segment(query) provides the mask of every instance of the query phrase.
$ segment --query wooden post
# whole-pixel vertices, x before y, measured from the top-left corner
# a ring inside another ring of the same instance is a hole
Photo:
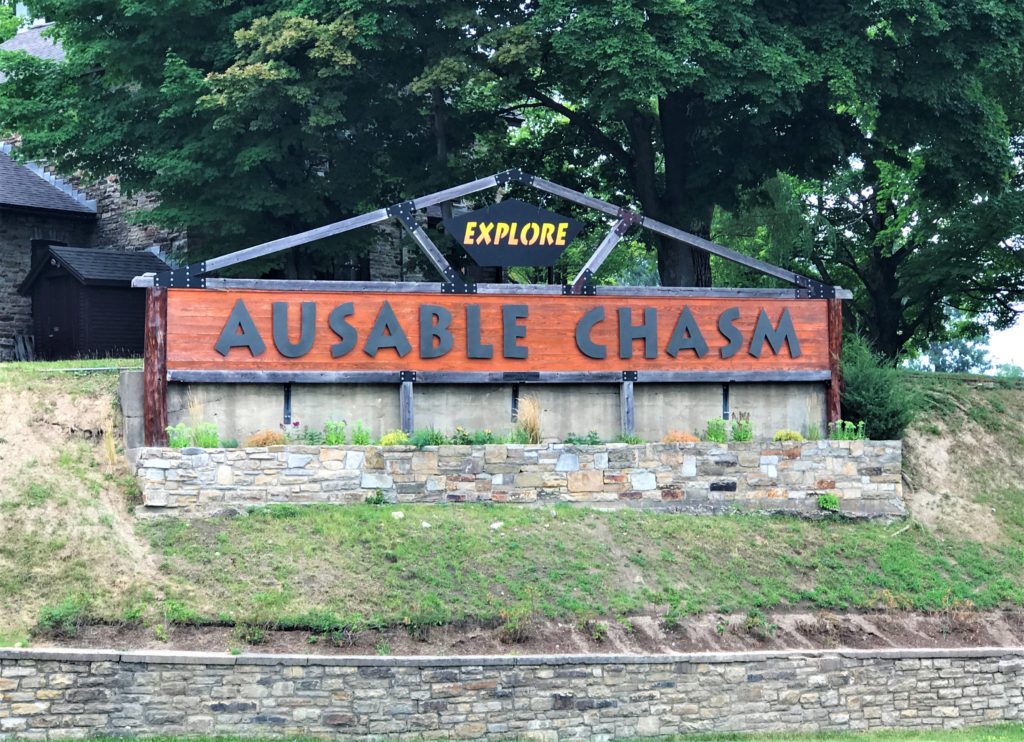
[[[621,432],[623,436],[630,436],[634,434],[635,430],[634,386],[634,382],[630,381],[622,381],[620,389],[621,423]]]
[[[400,417],[402,430],[407,434],[411,435],[414,431],[413,402],[413,382],[409,381],[402,381],[400,391]]]
[[[167,289],[154,287],[146,289],[145,333],[144,348],[144,442],[146,446],[165,446],[167,442],[167,370],[166,365]]]
[[[842,353],[842,334],[843,330],[842,315],[842,299],[829,299],[828,304],[829,360],[829,364],[832,377],[826,391],[826,417],[829,424],[841,419],[841,409],[840,396],[842,384],[840,361]]]

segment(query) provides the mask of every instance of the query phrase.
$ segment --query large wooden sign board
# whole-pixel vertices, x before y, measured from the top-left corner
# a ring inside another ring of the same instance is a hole
[[[810,378],[829,377],[828,301],[750,298],[476,295],[414,293],[169,289],[167,299],[167,369],[170,378],[190,378],[211,380],[241,372],[272,372],[274,380],[331,379],[330,373],[415,371],[442,380],[445,373],[509,373],[536,372],[580,374],[615,371],[656,372],[665,381],[678,371],[680,380],[695,371],[709,379],[784,378],[788,373]]]

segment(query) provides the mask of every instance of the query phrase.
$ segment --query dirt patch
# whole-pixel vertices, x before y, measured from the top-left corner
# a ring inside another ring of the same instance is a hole
[[[1024,612],[972,612],[959,617],[942,614],[896,613],[847,614],[794,612],[768,614],[753,621],[746,615],[707,615],[687,618],[669,629],[660,616],[641,616],[610,622],[569,623],[553,621],[534,622],[523,641],[508,643],[503,627],[466,624],[442,626],[411,632],[404,629],[371,630],[336,636],[320,636],[307,631],[267,631],[263,643],[250,644],[240,641],[230,627],[170,627],[164,640],[150,627],[85,626],[75,638],[61,641],[36,640],[33,645],[111,648],[125,651],[146,649],[215,651],[246,651],[324,655],[381,655],[408,656],[429,655],[590,654],[666,654],[690,652],[801,649],[1019,646],[1024,643]]]

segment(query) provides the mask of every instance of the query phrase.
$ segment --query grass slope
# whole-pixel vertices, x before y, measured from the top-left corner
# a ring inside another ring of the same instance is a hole
[[[167,622],[306,627],[314,630],[373,625],[427,625],[466,620],[512,625],[535,615],[575,619],[666,613],[669,619],[712,611],[752,613],[784,608],[945,610],[969,600],[977,608],[1024,604],[1024,491],[1016,477],[1024,460],[1024,390],[1005,384],[978,387],[956,379],[921,379],[930,406],[915,429],[914,476],[936,491],[935,502],[957,502],[980,520],[969,520],[959,511],[943,520],[884,523],[811,522],[781,517],[661,515],[624,511],[485,505],[426,506],[272,507],[240,517],[189,521],[171,519],[137,522],[129,512],[130,478],[108,459],[100,434],[112,410],[116,375],[66,373],[44,364],[0,366],[0,404],[11,413],[0,432],[0,464],[15,473],[0,482],[0,642],[22,641],[35,623],[70,633],[82,618],[110,622],[143,622],[158,633]],[[942,447],[945,477],[935,475],[941,467],[919,455]]]

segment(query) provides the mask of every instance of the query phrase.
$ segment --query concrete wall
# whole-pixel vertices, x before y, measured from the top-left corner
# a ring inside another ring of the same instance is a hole
[[[70,650],[0,650],[0,739],[52,740],[98,736],[232,736],[258,738],[308,737],[372,739],[602,740],[719,731],[837,731],[892,728],[928,730],[1024,720],[1024,649],[866,650],[763,652],[645,656],[338,657]]]
[[[455,446],[282,446],[243,449],[137,449],[137,470],[146,514],[172,514],[196,518],[267,503],[358,503],[379,491],[391,501],[430,503],[494,501],[517,503],[567,502],[704,512],[739,509],[820,514],[817,496],[828,492],[838,496],[843,513],[864,516],[903,515],[900,441],[820,441],[804,443],[707,443],[579,446],[566,444]]]
[[[216,423],[222,438],[242,441],[260,429],[278,430],[284,420],[284,385],[170,384],[168,393],[169,423],[188,422],[188,394],[202,404],[204,420]],[[510,431],[515,388],[510,384],[476,385],[442,385],[422,384],[414,386],[414,428],[434,428],[450,435],[458,425],[469,431],[489,429],[498,435]],[[603,440],[613,440],[621,431],[619,384],[565,384],[543,385],[519,384],[518,398],[535,397],[541,408],[542,436],[547,440],[563,440],[570,432],[581,436],[594,429]],[[400,427],[398,385],[295,385],[291,387],[292,420],[318,431],[326,420],[362,421],[376,438],[386,431]],[[671,430],[701,435],[709,418],[722,417],[724,406],[723,384],[637,384],[634,393],[636,435],[648,441],[659,441]],[[787,384],[728,384],[730,410],[750,413],[756,436],[769,439],[777,429],[786,428],[806,432],[809,421],[824,431],[825,391],[823,384],[795,383]],[[142,372],[129,370],[122,375],[121,403],[125,418],[126,446],[131,449],[142,445]]]

